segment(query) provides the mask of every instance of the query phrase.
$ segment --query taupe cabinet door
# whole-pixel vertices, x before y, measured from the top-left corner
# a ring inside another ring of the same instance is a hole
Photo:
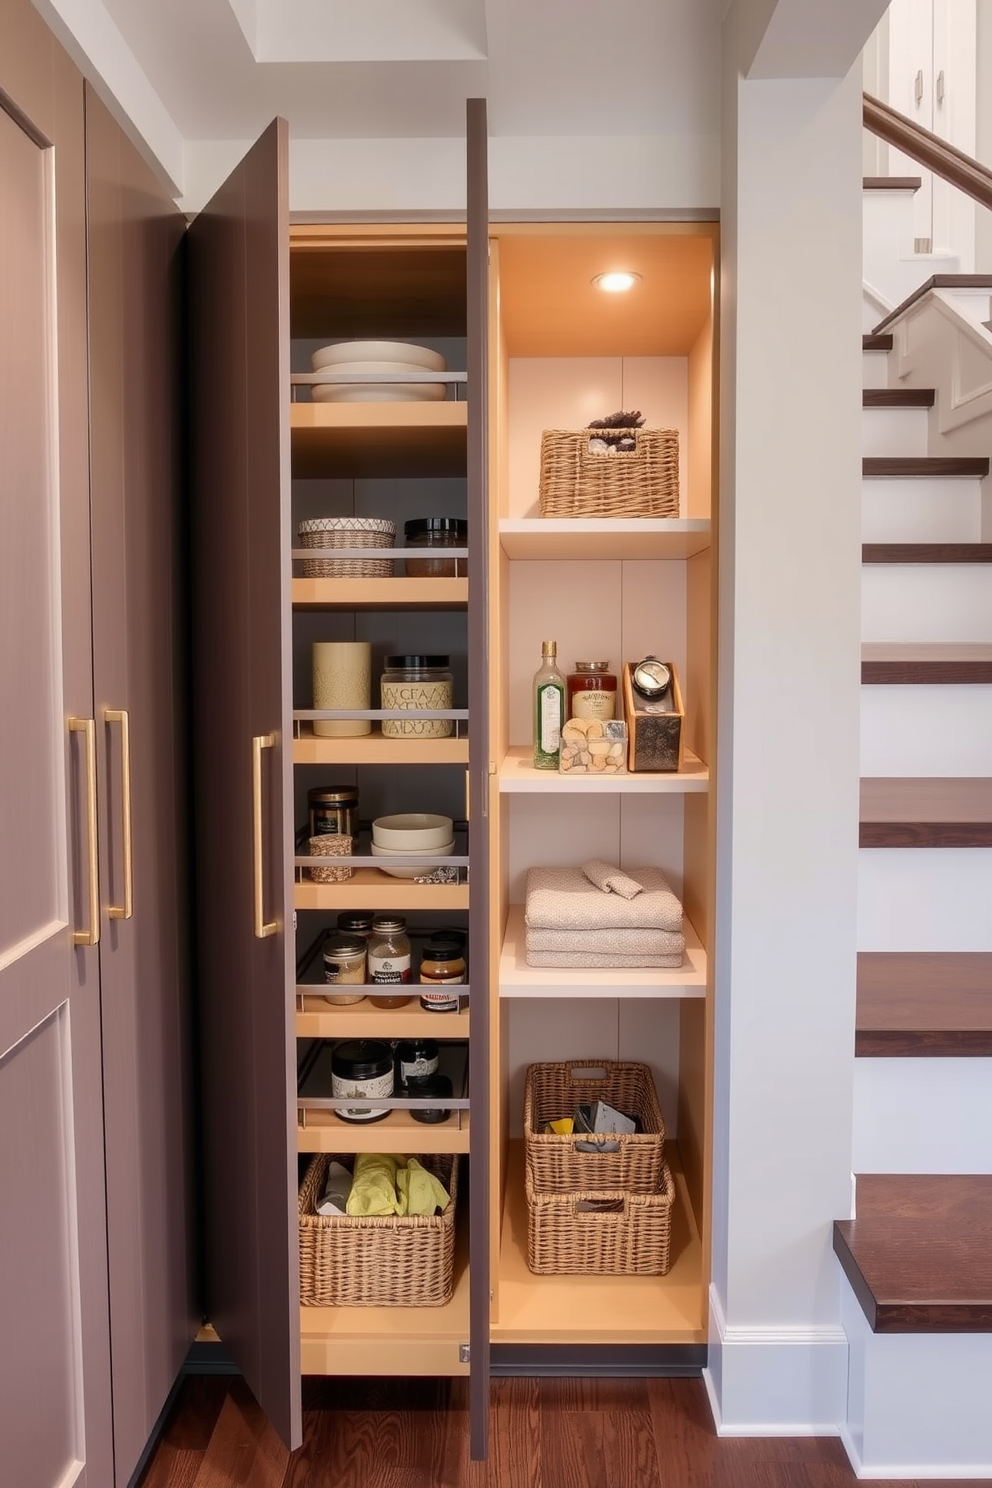
[[[102,1010],[106,1170],[116,1484],[126,1486],[177,1376],[197,1327],[191,1300],[189,1175],[193,1167],[193,1098],[189,1070],[189,989],[185,655],[181,512],[182,278],[185,220],[94,93],[86,87],[86,144],[94,675],[99,810]]]
[[[8,0],[0,9],[0,648],[0,1270],[0,1478],[18,1488],[63,1488],[73,1483],[102,1488],[112,1482],[100,1034],[97,872],[89,578],[89,523],[87,464],[82,80],[26,1]]]
[[[194,673],[198,968],[201,1015],[207,1251],[207,1303],[211,1319],[273,1424],[292,1447],[301,1440],[292,872],[290,604],[288,208],[286,124],[276,121],[189,228],[194,567]]]

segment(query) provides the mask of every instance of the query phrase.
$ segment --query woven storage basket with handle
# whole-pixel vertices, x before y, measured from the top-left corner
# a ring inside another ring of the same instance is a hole
[[[529,1065],[525,1078],[524,1131],[528,1180],[538,1193],[567,1193],[598,1191],[657,1192],[662,1176],[665,1127],[650,1068],[642,1063],[576,1059],[566,1062]],[[576,1105],[601,1101],[640,1121],[639,1133],[598,1137],[544,1134],[547,1122],[571,1116]],[[615,1144],[618,1150],[589,1152],[575,1149],[577,1143]]]
[[[590,449],[590,441],[603,431],[585,429],[578,431],[547,430],[542,433],[539,493],[539,508],[541,517],[677,517],[679,513],[679,447],[677,430],[629,429],[636,442],[634,451],[597,452]]]
[[[452,1296],[458,1158],[451,1155],[429,1155],[417,1159],[442,1181],[452,1200],[443,1213],[428,1217],[318,1215],[315,1208],[324,1190],[331,1156],[319,1153],[311,1161],[299,1191],[300,1285],[302,1305],[429,1307],[445,1305]]]
[[[525,1184],[528,1213],[528,1266],[536,1274],[665,1275],[671,1266],[671,1232],[675,1187],[669,1167],[663,1163],[659,1191],[649,1194],[594,1191],[569,1194],[544,1194],[535,1192],[528,1173]]]

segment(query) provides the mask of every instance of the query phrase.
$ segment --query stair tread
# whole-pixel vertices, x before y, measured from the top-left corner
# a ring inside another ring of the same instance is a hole
[[[860,847],[992,847],[992,777],[868,777],[861,780]]]
[[[870,1174],[857,1177],[857,1218],[835,1222],[832,1245],[874,1332],[992,1332],[992,1175],[904,1175]]]
[[[863,190],[876,190],[907,191],[916,192],[921,188],[922,180],[921,176],[864,176],[863,181]]]
[[[992,563],[992,542],[940,542],[912,543],[899,542],[895,543],[863,543],[862,548],[862,563],[895,564],[947,564]]]
[[[858,954],[857,979],[856,1053],[858,1057],[992,1057],[992,952],[862,952]]]
[[[893,346],[893,336],[889,333],[878,334],[874,333],[864,333],[862,339],[862,351],[870,351],[874,350],[887,351],[891,350]]]
[[[863,408],[929,408],[934,406],[936,396],[934,388],[864,388],[863,393]]]
[[[875,642],[862,645],[862,682],[894,685],[961,684],[992,684],[992,644],[976,642],[884,643]]]
[[[904,457],[876,456],[863,458],[863,479],[916,478],[983,478],[988,474],[990,463],[987,457],[928,457]]]

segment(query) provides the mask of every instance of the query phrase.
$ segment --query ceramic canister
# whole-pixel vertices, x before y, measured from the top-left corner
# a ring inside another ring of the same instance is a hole
[[[358,641],[314,642],[313,647],[313,705],[315,710],[332,709],[369,709],[371,705],[371,643]],[[372,726],[369,719],[314,721],[314,734],[322,737],[349,737],[370,734]]]

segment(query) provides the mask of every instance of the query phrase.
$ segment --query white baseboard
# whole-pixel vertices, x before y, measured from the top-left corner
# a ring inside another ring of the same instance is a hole
[[[931,1464],[901,1464],[889,1466],[874,1466],[866,1470],[846,1425],[842,1425],[839,1435],[856,1476],[860,1480],[900,1480],[904,1481],[923,1480],[983,1480],[987,1482],[989,1473],[988,1466],[963,1467],[952,1465],[936,1468]]]

